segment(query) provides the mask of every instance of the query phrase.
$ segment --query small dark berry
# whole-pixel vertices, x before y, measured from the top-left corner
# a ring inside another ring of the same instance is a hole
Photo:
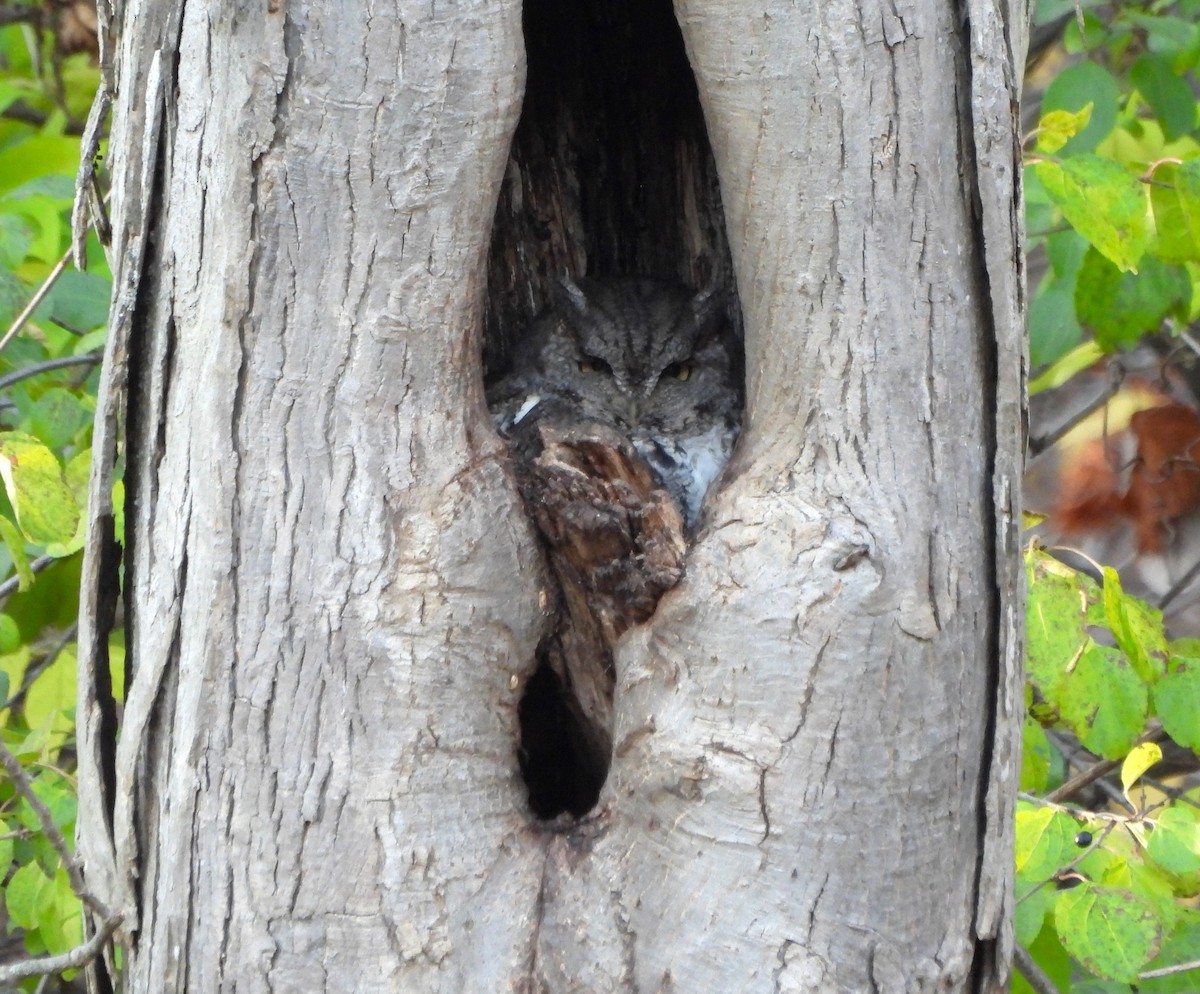
[[[1080,831],[1074,838],[1075,845],[1081,848],[1085,848],[1091,845],[1093,838],[1092,833],[1086,831]]]

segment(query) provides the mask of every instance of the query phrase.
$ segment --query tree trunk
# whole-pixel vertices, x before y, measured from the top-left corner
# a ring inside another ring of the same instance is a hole
[[[1027,16],[1023,3],[793,4],[780,0],[675,0],[701,107],[657,152],[645,129],[679,110],[636,89],[646,63],[630,55],[631,136],[581,162],[591,112],[570,81],[540,77],[532,37],[526,113],[556,87],[568,106],[519,123],[525,78],[521,4],[510,0],[380,6],[126,2],[115,16],[114,314],[101,398],[81,645],[79,846],[93,890],[124,913],[127,991],[974,991],[1003,990],[1010,947],[1010,826],[1020,699],[1018,504],[1023,370],[1017,101]],[[497,364],[563,268],[653,273],[736,284],[745,331],[746,425],[729,473],[687,558],[685,579],[618,645],[613,764],[596,809],[579,821],[538,822],[529,812],[518,766],[519,705],[547,626],[548,574],[482,397],[481,346]],[[110,478],[118,451],[124,456],[127,691],[116,738],[102,649],[114,580]],[[527,2],[527,29],[556,6]],[[629,28],[595,14],[593,30]]]

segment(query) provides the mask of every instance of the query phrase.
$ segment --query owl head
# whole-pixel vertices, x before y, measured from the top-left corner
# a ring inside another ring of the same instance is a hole
[[[581,417],[613,424],[623,430],[684,431],[704,414],[703,406],[729,402],[730,358],[722,334],[725,316],[722,295],[713,287],[698,292],[684,286],[643,278],[624,278],[600,280],[564,278],[556,287],[550,313],[542,319],[534,336],[535,362],[549,387],[577,402]]]

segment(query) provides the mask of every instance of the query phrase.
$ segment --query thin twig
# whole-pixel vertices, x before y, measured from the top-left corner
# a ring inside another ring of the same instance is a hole
[[[104,126],[111,107],[111,96],[105,85],[101,85],[95,96],[83,133],[80,162],[76,177],[75,194],[71,215],[72,243],[71,251],[77,268],[82,272],[86,267],[86,242],[89,225],[95,229],[100,244],[106,251],[111,245],[111,223],[107,212],[106,199],[101,192],[97,178],[99,148]]]
[[[1106,760],[1097,762],[1086,768],[1046,796],[1045,800],[1055,803],[1060,803],[1072,797],[1090,784],[1121,766],[1122,760]],[[1137,744],[1163,742],[1167,737],[1166,732],[1160,727],[1150,731],[1137,740]]]
[[[2,351],[21,329],[47,295],[70,261],[72,253],[70,248],[56,264],[22,311],[17,316],[4,336],[0,341],[0,351]]]
[[[21,101],[17,101],[0,113],[0,117],[36,127],[43,127],[51,116],[46,113],[28,106]],[[71,116],[63,126],[63,133],[73,136],[82,136],[84,129],[85,123]]]
[[[1026,949],[1018,943],[1014,951],[1014,964],[1019,972],[1036,994],[1061,994],[1060,990],[1038,965]]]
[[[1195,355],[1200,356],[1200,343],[1193,336],[1189,329],[1185,329],[1179,333],[1179,337],[1191,350]]]
[[[81,870],[48,808],[33,790],[32,785],[20,763],[4,744],[0,741],[0,764],[5,768],[18,792],[22,795],[38,817],[43,831],[59,855],[76,896],[98,916],[106,920],[112,916],[109,910],[89,892],[83,879]]]
[[[0,8],[0,25],[26,22],[40,26],[44,18],[45,11],[38,5],[14,5]]]
[[[60,639],[44,657],[27,667],[23,677],[21,687],[6,701],[0,703],[0,709],[14,708],[23,700],[29,689],[39,676],[54,663],[68,644],[76,638],[79,624],[75,623],[69,627]]]
[[[1200,969],[1200,960],[1194,960],[1144,972],[1138,975],[1139,979],[1144,980],[1154,979],[1188,971]]]
[[[104,919],[93,936],[85,942],[62,954],[31,959],[0,967],[0,984],[9,984],[32,976],[57,974],[85,966],[97,957],[123,920],[123,913],[115,913]]]
[[[0,583],[0,600],[2,600],[18,589],[20,582],[20,575],[15,575]],[[56,561],[55,556],[43,555],[30,562],[29,567],[31,572],[35,574],[39,573],[49,566],[52,562]]]
[[[1118,393],[1124,381],[1126,371],[1122,365],[1114,360],[1110,360],[1109,382],[1101,393],[1077,412],[1063,424],[1047,434],[1029,438],[1028,447],[1031,457],[1039,454],[1050,448],[1077,426],[1098,410],[1106,406],[1111,399]]]
[[[6,375],[0,378],[0,390],[6,389],[16,383],[40,374],[62,368],[85,365],[98,365],[102,360],[102,351],[98,349],[80,356],[67,356],[29,365]]]
[[[1170,603],[1183,592],[1200,573],[1200,561],[1196,561],[1184,574],[1164,595],[1159,601],[1157,606],[1164,611]]]

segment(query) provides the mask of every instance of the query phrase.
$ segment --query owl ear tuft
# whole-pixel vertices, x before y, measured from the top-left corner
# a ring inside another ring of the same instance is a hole
[[[696,293],[691,302],[691,308],[697,328],[701,334],[708,330],[723,311],[726,300],[726,294],[715,280],[706,287]]]
[[[586,297],[583,291],[572,279],[569,275],[565,275],[554,284],[554,300],[555,308],[561,313],[567,316],[585,317],[589,312],[590,308]]]

